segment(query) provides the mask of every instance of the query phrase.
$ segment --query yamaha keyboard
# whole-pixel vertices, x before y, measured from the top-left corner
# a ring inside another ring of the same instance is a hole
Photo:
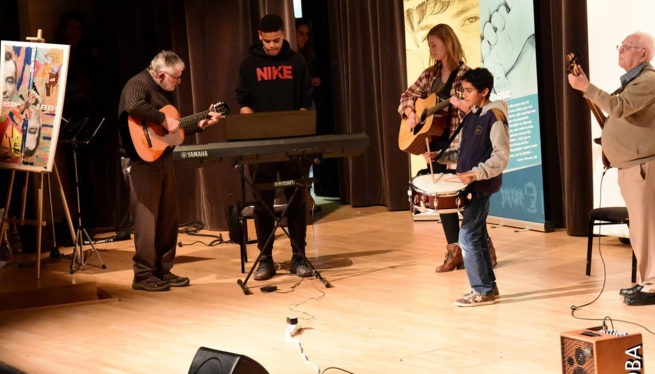
[[[176,160],[200,164],[210,161],[227,161],[235,164],[240,163],[244,164],[285,161],[294,156],[314,156],[318,158],[329,158],[355,156],[361,154],[369,144],[369,137],[364,133],[351,134],[310,136],[289,138],[212,143],[207,144],[179,146],[173,151],[173,159]]]

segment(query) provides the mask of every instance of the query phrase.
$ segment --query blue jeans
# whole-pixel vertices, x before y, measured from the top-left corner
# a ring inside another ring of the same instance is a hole
[[[460,230],[459,239],[459,245],[462,250],[463,260],[471,288],[478,294],[487,295],[492,295],[496,279],[492,268],[490,255],[488,245],[488,235],[486,221],[488,215],[490,195],[484,195],[477,193],[472,193],[472,198],[467,208],[462,212],[463,218]]]

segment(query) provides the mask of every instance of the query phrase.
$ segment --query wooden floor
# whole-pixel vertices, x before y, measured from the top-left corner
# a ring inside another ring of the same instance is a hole
[[[299,278],[288,275],[289,248],[287,239],[279,235],[273,257],[280,263],[279,275],[268,282],[247,281],[254,294],[246,297],[236,282],[246,276],[240,273],[238,246],[232,243],[209,247],[199,243],[180,247],[174,272],[191,278],[192,286],[158,294],[131,290],[133,246],[131,240],[97,245],[108,269],[97,268],[99,262],[92,256],[87,267],[70,276],[67,261],[42,260],[42,280],[35,281],[35,263],[18,268],[19,257],[0,271],[0,304],[4,292],[9,292],[43,290],[48,294],[72,292],[61,284],[95,284],[102,295],[96,300],[46,307],[0,312],[0,362],[29,373],[187,373],[198,348],[204,347],[246,355],[258,362],[271,373],[317,373],[300,355],[297,344],[285,340],[286,317],[297,316],[304,331],[297,337],[308,360],[322,369],[335,366],[353,373],[561,373],[560,333],[600,325],[599,321],[572,318],[570,306],[586,304],[601,295],[596,302],[575,312],[578,317],[594,319],[613,318],[616,330],[642,334],[646,359],[655,357],[655,337],[643,328],[617,320],[634,322],[652,329],[655,307],[628,307],[623,304],[617,290],[629,285],[630,249],[611,236],[600,239],[607,269],[605,285],[603,267],[595,247],[592,277],[584,276],[586,238],[568,236],[563,230],[548,234],[505,227],[489,228],[500,260],[496,271],[501,297],[499,304],[474,308],[455,308],[453,301],[469,290],[465,270],[436,275],[433,268],[442,261],[445,241],[441,227],[435,222],[414,222],[408,212],[389,212],[383,207],[354,208],[323,201],[320,216],[308,230],[308,255],[323,276],[335,287],[327,288],[316,279],[306,279],[294,288]],[[212,238],[180,235],[181,243],[210,242]],[[277,284],[278,292],[261,294],[260,285]],[[248,246],[251,259],[256,257],[255,245]],[[343,372],[332,368],[328,374]]]

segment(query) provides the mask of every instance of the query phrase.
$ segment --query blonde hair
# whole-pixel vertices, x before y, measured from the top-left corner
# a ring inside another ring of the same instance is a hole
[[[451,71],[456,69],[461,63],[466,61],[460,41],[451,27],[446,24],[439,24],[431,28],[426,37],[434,36],[441,40],[444,44],[446,48],[449,66],[446,67]],[[430,55],[430,63],[431,65],[435,63],[434,59]]]

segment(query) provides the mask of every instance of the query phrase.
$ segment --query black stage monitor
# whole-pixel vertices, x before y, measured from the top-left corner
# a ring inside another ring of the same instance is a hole
[[[246,356],[212,349],[204,347],[201,347],[197,352],[193,360],[188,374],[270,374],[267,370],[257,362]]]

